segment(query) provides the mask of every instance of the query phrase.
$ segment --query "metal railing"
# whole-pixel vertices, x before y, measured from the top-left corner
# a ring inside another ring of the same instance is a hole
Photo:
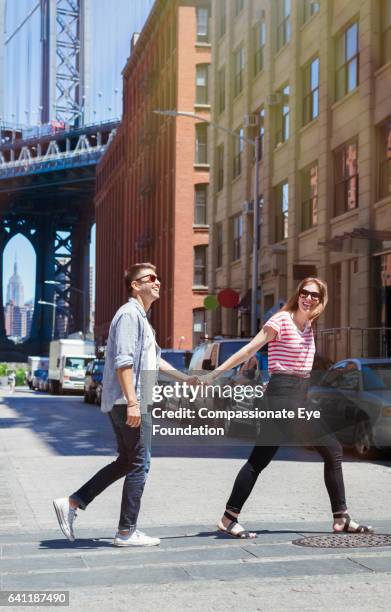
[[[35,157],[28,160],[24,159],[0,164],[0,180],[16,176],[22,176],[30,174],[37,174],[55,170],[59,170],[82,165],[87,165],[96,164],[105,151],[107,145],[102,145],[97,147],[92,147],[88,150],[79,151],[61,152],[55,155],[43,156]]]
[[[328,358],[335,362],[347,358],[391,358],[391,327],[369,327],[365,328],[357,327],[340,327],[318,330],[315,333],[317,352],[323,356]]]

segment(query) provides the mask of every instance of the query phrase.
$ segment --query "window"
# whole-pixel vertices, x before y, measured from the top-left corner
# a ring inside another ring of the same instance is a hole
[[[196,11],[197,21],[197,32],[196,41],[199,43],[209,43],[209,13],[208,8],[204,7],[197,7]]]
[[[225,74],[225,64],[218,72],[218,113],[220,114],[224,112],[225,108],[226,93]]]
[[[338,37],[337,42],[336,56],[337,60],[336,73],[336,99],[338,100],[358,86],[359,78],[359,56],[358,33],[358,23],[354,23],[349,27]]]
[[[277,10],[277,27],[276,31],[277,37],[276,42],[276,46],[277,52],[286,44],[290,41],[291,35],[291,23],[290,19],[291,9],[291,0],[276,0]]]
[[[379,174],[379,198],[383,198],[389,196],[391,193],[391,117],[389,122],[379,128],[380,136]]]
[[[339,215],[358,206],[358,152],[357,141],[353,140],[345,144],[334,152],[335,175],[335,216]]]
[[[220,0],[219,9],[219,36],[222,37],[226,32],[226,0]]]
[[[290,129],[290,118],[289,95],[290,89],[289,84],[283,88],[282,92],[280,92],[282,97],[277,119],[276,141],[276,145],[285,142],[289,139]]]
[[[196,66],[196,104],[200,104],[205,105],[209,104],[208,83],[208,64],[200,64]]]
[[[237,16],[240,14],[244,7],[244,0],[235,0],[235,16]]]
[[[319,58],[316,58],[303,68],[303,84],[304,88],[303,111],[303,126],[315,119],[319,113]]]
[[[383,30],[382,34],[383,60],[384,63],[391,61],[391,0],[383,0],[383,11],[382,18]]]
[[[193,341],[192,345],[197,346],[201,341],[201,340],[205,338],[206,326],[206,314],[205,309],[193,309]],[[201,369],[201,362],[199,365],[199,369]]]
[[[275,213],[275,242],[278,242],[287,238],[288,238],[288,219],[289,197],[289,189],[288,182],[286,181],[275,187],[275,196],[276,200]]]
[[[253,29],[253,46],[254,54],[253,73],[255,77],[263,68],[264,64],[264,53],[266,33],[266,24],[262,21],[256,25]]]
[[[225,145],[221,144],[217,147],[217,175],[216,179],[217,187],[217,191],[221,191],[223,189],[224,185],[224,146]]]
[[[221,222],[216,224],[216,267],[221,267],[223,264],[223,225]]]
[[[303,0],[302,15],[303,13],[303,23],[306,23],[315,13],[319,12],[320,8],[320,3],[319,1],[309,0]]]
[[[259,112],[259,130],[258,135],[259,139],[258,141],[259,153],[258,151],[259,160],[263,159],[264,153],[265,125],[265,110],[262,106]]]
[[[244,129],[240,127],[237,131],[238,137],[234,137],[234,144],[233,167],[233,180],[240,175],[242,170],[242,155],[244,148]]]
[[[233,217],[231,221],[232,223],[232,236],[233,240],[232,245],[232,261],[238,261],[241,257],[241,243],[243,231],[243,219],[241,214],[240,214]]]
[[[317,224],[318,179],[318,165],[315,163],[302,171],[301,183],[302,191],[302,204],[301,227],[302,231],[311,228]]]
[[[207,145],[207,124],[201,123],[196,125],[196,140],[195,163],[198,164],[208,164]]]
[[[235,51],[234,56],[234,97],[238,96],[241,92],[243,88],[244,66],[244,47],[242,46],[237,50]]]
[[[207,247],[206,245],[194,246],[194,286],[207,286]]]
[[[197,225],[207,225],[207,184],[196,184],[195,189],[194,224]]]

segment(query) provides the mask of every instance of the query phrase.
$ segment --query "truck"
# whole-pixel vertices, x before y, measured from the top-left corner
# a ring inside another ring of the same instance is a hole
[[[26,382],[30,389],[32,388],[32,383],[35,370],[48,370],[49,364],[49,358],[40,356],[28,356],[28,365],[25,378]]]
[[[86,368],[89,362],[95,358],[95,345],[91,340],[69,339],[51,340],[49,354],[49,372],[48,376],[49,390],[50,394],[62,394],[68,391],[84,393],[84,381]]]

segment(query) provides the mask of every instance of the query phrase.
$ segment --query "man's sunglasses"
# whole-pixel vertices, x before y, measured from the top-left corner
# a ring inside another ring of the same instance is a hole
[[[311,297],[311,299],[319,301],[321,298],[321,294],[317,292],[313,292],[303,289],[299,292],[300,297],[304,298]]]
[[[159,283],[163,282],[161,281],[161,277],[154,274],[150,274],[134,279],[135,281],[139,281],[155,283],[156,281],[156,279]]]

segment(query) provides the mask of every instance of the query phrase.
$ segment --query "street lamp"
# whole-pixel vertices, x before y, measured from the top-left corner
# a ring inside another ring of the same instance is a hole
[[[55,318],[56,308],[61,307],[55,303],[42,300],[38,300],[38,304],[50,306],[53,308],[52,325],[52,332],[51,337],[52,341],[54,339],[55,329]]]
[[[84,337],[87,333],[86,328],[86,318],[85,297],[85,290],[80,289],[72,286],[68,286],[67,289],[80,293],[82,296],[83,319],[83,331]],[[59,281],[51,280],[45,280],[44,283],[47,284],[52,285],[61,286],[64,284]]]
[[[255,166],[253,190],[254,205],[253,212],[253,245],[252,254],[253,258],[252,263],[251,302],[251,335],[255,336],[258,330],[257,325],[257,300],[258,278],[258,246],[258,235],[259,213],[258,191],[259,181],[259,136],[256,135],[255,139],[250,139],[235,132],[202,116],[191,112],[172,110],[153,110],[155,114],[172,117],[182,116],[187,117],[207,123],[213,127],[221,130],[250,145],[254,148],[255,158]]]

